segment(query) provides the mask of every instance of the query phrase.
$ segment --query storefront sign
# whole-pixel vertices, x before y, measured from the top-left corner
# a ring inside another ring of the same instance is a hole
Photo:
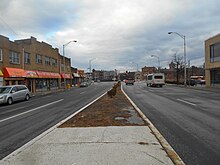
[[[39,78],[60,78],[62,77],[58,74],[60,73],[46,72],[40,71],[36,71],[37,74]]]
[[[36,71],[25,70],[26,76],[28,78],[38,78],[38,76],[36,72]]]
[[[72,78],[71,74],[67,74],[61,73],[61,78],[72,79]]]
[[[58,73],[52,73],[51,71],[51,78],[61,78],[60,74]]]

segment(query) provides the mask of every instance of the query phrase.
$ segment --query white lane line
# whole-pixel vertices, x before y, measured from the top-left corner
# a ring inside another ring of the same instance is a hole
[[[83,92],[79,93],[82,94],[83,94],[87,92],[85,91]]]
[[[25,114],[39,109],[45,107],[59,102],[64,100],[65,99],[62,99],[55,101],[44,105],[30,110],[16,115],[6,118],[2,120],[0,120],[0,123],[11,119]]]
[[[196,106],[196,104],[180,99],[177,99],[178,101],[183,102],[190,105]]]

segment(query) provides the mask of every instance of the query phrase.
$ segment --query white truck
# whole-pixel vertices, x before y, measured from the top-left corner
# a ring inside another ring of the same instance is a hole
[[[146,80],[147,86],[148,86],[163,87],[161,86],[165,85],[165,77],[164,73],[151,73],[153,74],[149,74],[146,76]]]

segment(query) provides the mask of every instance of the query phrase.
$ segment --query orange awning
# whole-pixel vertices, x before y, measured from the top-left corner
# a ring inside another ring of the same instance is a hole
[[[38,76],[36,72],[37,71],[25,70],[26,76],[28,78],[38,78]]]
[[[36,71],[37,74],[39,78],[60,78],[62,77],[58,74],[60,73],[46,72],[40,71]]]
[[[26,77],[26,74],[24,70],[22,69],[15,68],[11,68],[5,67],[4,70],[4,76],[5,78],[10,77]]]
[[[71,74],[69,74],[61,73],[61,78],[72,79],[72,78]]]

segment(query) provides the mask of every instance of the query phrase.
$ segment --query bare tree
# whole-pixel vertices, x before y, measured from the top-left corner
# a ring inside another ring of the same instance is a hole
[[[172,63],[174,64],[174,68],[176,69],[176,81],[178,85],[179,83],[179,77],[181,72],[183,71],[184,67],[183,57],[178,56],[176,52],[173,57]]]

